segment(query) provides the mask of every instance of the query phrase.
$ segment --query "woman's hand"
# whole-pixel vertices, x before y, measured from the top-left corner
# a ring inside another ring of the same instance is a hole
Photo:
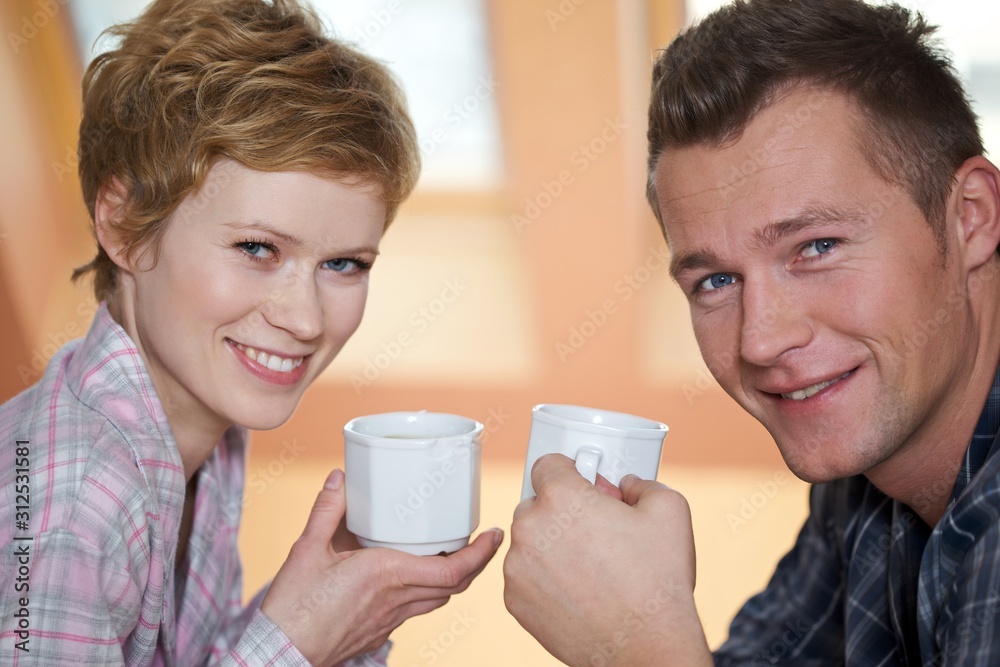
[[[346,505],[343,472],[335,470],[328,478],[314,505],[302,535],[292,547],[288,557],[274,579],[260,608],[289,638],[302,654],[314,665],[334,665],[361,653],[372,651],[384,644],[391,632],[408,618],[429,612],[444,605],[452,595],[464,591],[494,555],[503,537],[502,531],[494,528],[480,535],[467,547],[446,556],[416,556],[390,549],[374,548],[339,552],[334,545],[350,544],[353,537],[339,529]]]

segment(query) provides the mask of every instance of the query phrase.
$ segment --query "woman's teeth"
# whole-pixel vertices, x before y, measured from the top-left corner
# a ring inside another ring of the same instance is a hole
[[[850,373],[850,371],[841,376],[832,380],[819,383],[803,389],[781,394],[783,398],[794,400],[802,400],[810,397],[829,386],[847,377]]]
[[[290,358],[286,358],[260,351],[255,350],[254,348],[235,343],[235,347],[251,359],[273,371],[283,372],[287,373],[301,365],[305,357]]]

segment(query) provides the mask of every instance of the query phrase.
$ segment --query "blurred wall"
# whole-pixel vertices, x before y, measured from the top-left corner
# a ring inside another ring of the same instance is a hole
[[[649,67],[655,46],[666,43],[681,23],[683,12],[678,1],[537,3],[518,0],[487,3],[493,103],[498,111],[504,168],[498,186],[476,189],[419,188],[386,235],[363,326],[283,428],[254,436],[255,447],[264,452],[278,451],[290,438],[304,444],[306,456],[326,457],[340,449],[339,428],[354,415],[388,410],[423,408],[464,413],[484,421],[490,434],[486,456],[516,460],[523,456],[532,405],[542,402],[573,402],[632,412],[664,421],[671,427],[664,456],[671,463],[778,465],[779,459],[766,433],[723,394],[703,366],[692,336],[684,299],[668,278],[666,247],[644,200],[645,120]],[[69,285],[70,269],[89,260],[93,247],[76,180],[75,131],[78,121],[80,65],[63,4],[16,0],[2,7],[3,34],[24,35],[2,54],[4,137],[0,206],[0,303],[9,309],[0,360],[0,398],[7,398],[34,381],[58,344],[83,333],[93,310],[88,284]]]

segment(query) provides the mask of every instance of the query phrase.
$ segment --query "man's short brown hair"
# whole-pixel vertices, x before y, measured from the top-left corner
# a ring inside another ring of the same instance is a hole
[[[933,30],[920,15],[897,5],[870,6],[859,0],[736,0],[680,34],[659,56],[653,69],[648,135],[649,148],[647,197],[662,226],[663,222],[655,194],[655,167],[662,150],[698,145],[722,146],[737,139],[756,114],[787,90],[800,84],[843,92],[859,106],[862,122],[858,131],[865,157],[879,176],[905,187],[932,227],[939,241],[943,240],[944,209],[956,170],[969,158],[984,153],[976,118],[948,58],[932,41]]]

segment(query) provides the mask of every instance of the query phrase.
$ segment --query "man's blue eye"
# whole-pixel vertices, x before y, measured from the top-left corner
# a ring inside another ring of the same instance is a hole
[[[806,257],[813,257],[828,253],[837,245],[838,241],[835,239],[826,238],[828,239],[819,239],[809,242],[805,247],[803,253]]]
[[[718,289],[734,283],[736,279],[730,274],[719,273],[717,274],[713,274],[700,283],[698,287],[699,291],[710,291]]]

